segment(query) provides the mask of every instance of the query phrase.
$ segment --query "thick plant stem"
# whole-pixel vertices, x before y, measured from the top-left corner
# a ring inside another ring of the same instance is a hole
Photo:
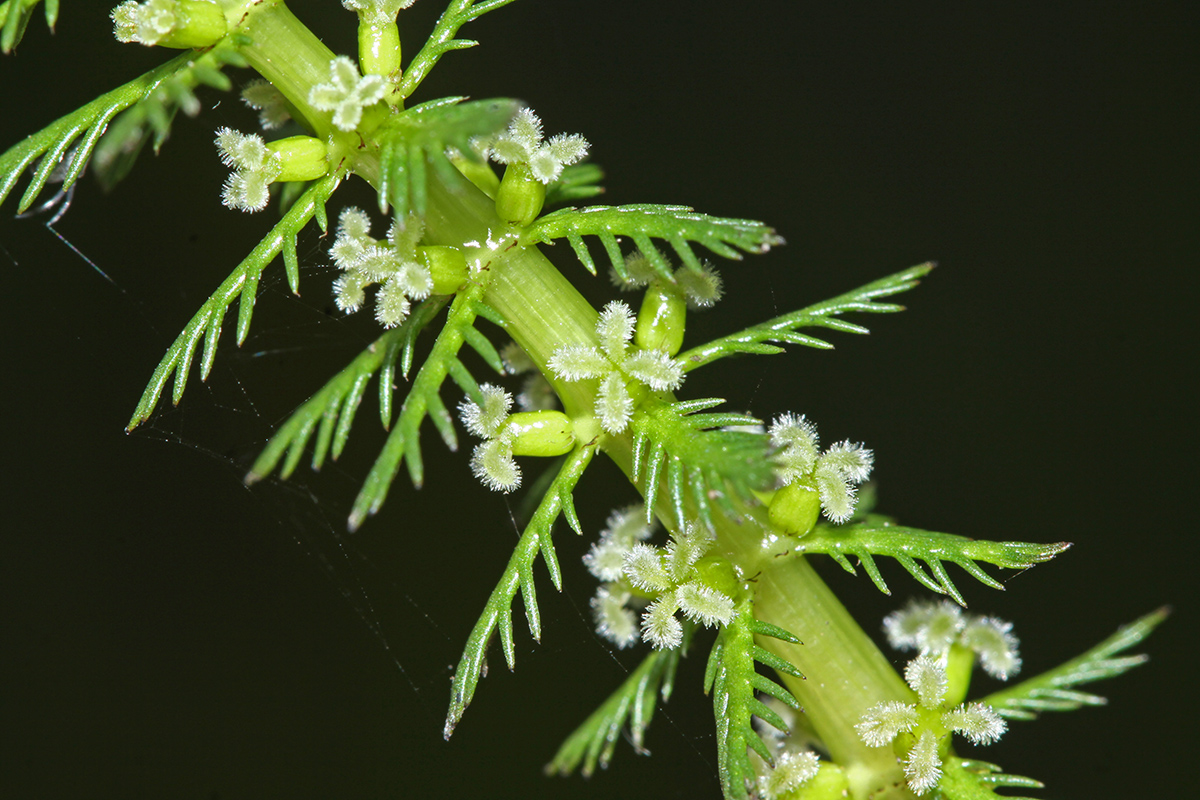
[[[335,54],[327,47],[280,1],[254,7],[240,24],[238,31],[250,40],[238,49],[253,68],[279,90],[300,115],[300,121],[323,140],[336,133],[329,114],[318,111],[308,103],[308,94],[312,87],[329,81],[329,65]]]

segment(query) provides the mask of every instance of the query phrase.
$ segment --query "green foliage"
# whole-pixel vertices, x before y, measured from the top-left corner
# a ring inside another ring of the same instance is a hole
[[[521,237],[521,244],[549,243],[556,239],[566,238],[583,265],[594,275],[596,266],[583,240],[583,236],[598,236],[618,275],[627,279],[626,264],[616,238],[628,236],[663,280],[674,284],[673,269],[664,256],[651,242],[652,238],[666,240],[686,266],[699,273],[702,269],[701,263],[691,249],[690,243],[695,242],[726,258],[740,260],[741,252],[761,253],[784,241],[772,229],[760,222],[714,217],[698,213],[685,206],[640,204],[615,207],[595,206],[580,209],[565,208],[543,216],[528,227]]]
[[[784,720],[756,697],[758,691],[777,699],[796,710],[800,704],[788,690],[755,670],[756,661],[786,674],[803,677],[790,663],[755,644],[754,635],[766,636],[797,644],[798,640],[786,631],[758,620],[753,615],[753,604],[748,594],[738,602],[736,617],[719,632],[708,660],[704,682],[705,692],[712,693],[715,714],[719,771],[724,797],[746,800],[748,786],[754,783],[755,773],[747,748],[753,749],[768,765],[774,765],[774,754],[753,728],[752,716],[756,716],[786,734],[789,730]]]
[[[489,12],[508,4],[514,0],[454,0],[440,17],[428,39],[405,69],[397,92],[401,98],[410,97],[442,55],[453,50],[469,48],[478,45],[477,41],[454,38],[461,26]]]
[[[169,75],[144,97],[116,118],[96,147],[93,168],[105,189],[110,189],[126,176],[146,142],[153,138],[153,150],[157,154],[168,136],[175,114],[180,111],[193,118],[200,112],[202,106],[193,91],[202,84],[225,92],[232,88],[231,80],[220,71],[227,66],[246,67],[245,59],[234,49],[234,43],[242,37],[233,37],[230,42],[225,42],[201,54],[190,53],[185,67]]]
[[[983,584],[1002,591],[1005,587],[981,569],[977,562],[982,561],[1002,568],[1025,569],[1049,560],[1072,546],[1066,542],[1039,544],[1016,542],[995,542],[895,525],[884,517],[870,515],[861,523],[844,525],[818,524],[811,533],[797,540],[791,551],[797,554],[827,554],[850,574],[858,574],[846,556],[856,556],[878,590],[890,595],[890,591],[872,556],[892,557],[919,582],[934,592],[948,595],[965,608],[966,604],[942,562],[955,563]],[[929,571],[922,568],[918,561],[924,561]]]
[[[995,790],[999,788],[1041,788],[1045,785],[1032,778],[1001,773],[999,766],[987,762],[948,757],[942,765],[943,773],[938,786],[934,791],[933,798],[945,798],[945,800],[995,800],[995,798],[1009,798],[1009,800],[1032,800],[1028,798],[997,794]]]
[[[377,188],[381,212],[392,206],[396,217],[402,219],[411,211],[424,216],[427,193],[427,172],[431,168],[438,172],[444,185],[455,186],[461,181],[446,154],[448,148],[453,148],[465,158],[479,160],[471,140],[503,130],[520,107],[519,101],[500,99],[462,103],[463,98],[445,98],[418,105],[392,118],[376,133],[380,155],[380,180]]]
[[[649,754],[644,745],[644,735],[657,708],[656,694],[665,704],[673,692],[676,671],[680,657],[685,654],[690,642],[693,625],[684,624],[684,642],[677,648],[652,651],[628,676],[618,689],[565,740],[545,770],[549,774],[569,775],[582,764],[581,774],[591,777],[597,765],[606,769],[613,755],[616,743],[627,723],[631,744],[638,754]]]
[[[519,589],[522,596],[531,635],[540,642],[541,627],[533,575],[533,565],[540,552],[545,562],[555,588],[561,592],[562,578],[552,540],[552,527],[561,513],[577,535],[582,533],[571,494],[595,453],[595,443],[579,446],[569,455],[546,492],[519,540],[499,582],[489,597],[483,613],[472,630],[453,678],[450,703],[443,734],[449,738],[473,697],[480,678],[485,669],[486,652],[494,631],[499,628],[502,649],[510,671],[515,665],[511,603]]]
[[[289,417],[270,440],[245,478],[247,484],[254,483],[270,474],[286,454],[279,476],[286,479],[292,474],[314,432],[318,434],[312,460],[312,468],[319,471],[328,453],[336,461],[345,446],[357,409],[372,376],[379,371],[379,396],[382,421],[385,428],[390,426],[396,362],[401,360],[401,374],[406,378],[411,367],[415,342],[419,334],[449,302],[449,296],[435,296],[423,301],[400,326],[383,334]]]
[[[188,67],[191,57],[189,53],[179,56],[134,80],[103,95],[25,139],[0,156],[0,204],[8,196],[25,169],[40,159],[29,184],[18,205],[18,213],[22,213],[34,203],[52,174],[68,154],[71,147],[82,137],[71,153],[61,180],[64,189],[72,186],[82,173],[98,141],[115,115],[147,97],[167,79]]]
[[[582,163],[565,166],[559,178],[547,187],[544,202],[546,206],[594,197],[603,193],[604,189],[599,185],[604,177],[604,172],[600,166],[592,163]]]
[[[503,364],[494,346],[473,327],[477,316],[482,315],[499,325],[504,323],[481,299],[484,289],[483,282],[472,282],[456,294],[446,321],[425,362],[418,371],[408,395],[401,408],[399,417],[356,499],[349,518],[349,529],[356,530],[367,517],[377,512],[382,505],[403,459],[415,487],[422,485],[424,472],[419,440],[419,427],[428,414],[448,448],[457,450],[457,437],[452,416],[438,394],[448,376],[470,397],[478,401],[481,396],[478,385],[457,355],[464,343],[470,345],[498,372],[503,372]]]
[[[688,520],[697,519],[709,529],[714,529],[711,507],[713,501],[732,519],[740,518],[733,500],[753,501],[752,491],[768,488],[774,479],[774,470],[769,458],[769,442],[765,435],[739,431],[712,429],[760,424],[759,420],[747,415],[728,413],[695,413],[723,403],[721,399],[703,399],[653,406],[635,417],[632,424],[633,436],[632,479],[645,496],[648,522],[652,519],[661,481],[665,482],[673,520],[681,531]]]
[[[1080,656],[1065,663],[1054,669],[984,698],[982,702],[991,705],[1002,716],[1012,719],[1030,720],[1047,711],[1070,711],[1086,706],[1097,706],[1106,704],[1105,698],[1091,693],[1074,690],[1075,686],[1114,677],[1146,662],[1149,657],[1145,654],[1122,656],[1117,655],[1141,642],[1170,614],[1170,609],[1163,607],[1121,628],[1114,634]]]
[[[204,346],[201,362],[201,380],[206,379],[213,363],[226,310],[235,298],[240,298],[237,328],[237,344],[241,345],[249,330],[259,279],[263,270],[282,250],[290,288],[297,292],[299,271],[296,250],[296,236],[315,215],[322,232],[328,228],[324,205],[342,178],[336,172],[313,183],[271,230],[208,299],[176,339],[156,368],[127,426],[130,431],[150,417],[168,380],[174,376],[173,402],[177,404],[183,396],[195,348],[203,336]]]
[[[7,54],[12,52],[22,39],[28,23],[41,0],[6,0],[0,7],[0,52]],[[47,26],[53,31],[57,20],[59,9],[59,0],[46,0],[44,11]]]
[[[804,327],[821,327],[848,333],[865,334],[869,332],[866,328],[838,318],[841,314],[849,312],[890,313],[905,310],[902,305],[875,302],[880,298],[886,297],[915,288],[921,277],[929,273],[935,265],[931,262],[909,268],[839,296],[791,313],[780,316],[739,332],[725,336],[681,353],[677,358],[686,372],[727,356],[737,354],[751,354],[768,355],[783,352],[783,348],[770,343],[801,344],[822,349],[832,349],[833,345],[819,338],[797,333],[797,329]]]

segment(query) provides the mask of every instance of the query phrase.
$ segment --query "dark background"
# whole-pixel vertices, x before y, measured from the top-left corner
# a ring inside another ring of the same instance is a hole
[[[725,266],[728,299],[694,323],[691,343],[824,298],[931,257],[942,265],[895,316],[868,319],[873,336],[836,338],[837,350],[741,360],[691,377],[684,396],[720,395],[764,417],[791,409],[814,416],[828,442],[849,436],[876,449],[881,508],[914,525],[993,539],[1076,542],[1057,562],[1004,578],[1010,590],[1000,595],[952,569],[974,610],[1014,620],[1029,676],[1071,657],[1136,617],[1169,602],[1176,613],[1146,646],[1151,663],[1101,688],[1111,705],[1018,725],[980,756],[1047,782],[1046,798],[1185,796],[1196,721],[1195,333],[1197,221],[1197,6],[1183,3],[851,4],[556,3],[522,0],[464,31],[484,46],[445,58],[420,95],[520,96],[541,113],[549,131],[584,132],[609,174],[607,203],[670,202],[774,224],[789,246]],[[510,676],[498,656],[453,740],[440,739],[452,668],[516,537],[506,500],[482,490],[428,432],[429,482],[420,493],[398,482],[384,511],[354,536],[341,523],[381,440],[370,391],[342,463],[246,490],[239,479],[272,427],[374,336],[370,320],[331,315],[326,246],[312,230],[301,237],[302,299],[288,294],[279,263],[268,270],[249,341],[235,350],[230,319],[212,377],[131,436],[122,429],[155,362],[206,297],[261,236],[273,213],[233,214],[217,202],[224,174],[210,142],[217,125],[252,126],[232,97],[207,92],[201,120],[179,119],[168,146],[107,197],[88,178],[57,229],[96,269],[36,220],[14,220],[11,199],[0,220],[8,310],[3,316],[6,439],[0,795],[17,798],[498,797],[717,797],[710,703],[699,692],[703,658],[686,661],[675,697],[650,728],[648,760],[620,745],[612,768],[588,781],[541,777],[555,746],[621,679],[637,654],[614,655],[592,634],[586,606],[594,585],[577,561],[588,543],[559,533],[567,590],[559,597],[542,578],[543,644],[534,645],[518,624],[518,670]],[[166,57],[110,39],[103,4],[68,4],[53,38],[36,19],[17,55],[0,61],[0,146],[5,146]],[[883,598],[865,579],[827,573],[868,629],[920,588],[894,563],[883,564],[895,595]],[[633,494],[607,463],[590,472],[579,505],[590,532]],[[332,1],[292,5],[339,52],[353,51],[353,18]],[[441,8],[425,0],[404,16],[410,54]],[[554,255],[599,303],[611,293],[558,250]]]

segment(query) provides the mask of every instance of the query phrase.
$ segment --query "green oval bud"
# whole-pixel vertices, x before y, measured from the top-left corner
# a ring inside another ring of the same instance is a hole
[[[359,23],[358,32],[359,58],[362,73],[389,76],[401,68],[401,45],[399,31],[395,21],[384,24],[369,23],[365,20]]]
[[[570,418],[560,411],[544,411],[522,412],[511,415],[505,425],[505,432],[512,436],[512,455],[531,456],[557,456],[570,452],[576,443]]]
[[[802,478],[778,490],[769,505],[768,513],[771,524],[785,533],[802,536],[810,532],[815,525],[821,510],[820,497],[812,478]]]
[[[956,643],[951,645],[946,661],[947,681],[946,693],[943,703],[947,709],[956,706],[965,700],[969,688],[976,657],[975,651]]]
[[[279,155],[282,163],[282,172],[273,180],[279,182],[304,181],[313,180],[325,175],[328,170],[327,147],[324,141],[314,137],[299,135],[267,143],[267,149]]]
[[[736,597],[738,590],[738,582],[732,565],[725,557],[713,555],[701,558],[694,565],[700,581],[705,585],[731,598]]]
[[[793,800],[841,800],[849,795],[849,782],[843,768],[831,762],[822,761],[817,773],[812,779],[788,795]]]
[[[466,282],[468,275],[465,255],[460,248],[450,246],[433,245],[416,247],[417,259],[429,269],[433,284],[432,294],[453,294]]]
[[[176,16],[183,22],[175,26],[169,34],[160,40],[158,44],[169,47],[184,49],[209,47],[215,44],[224,37],[227,31],[227,24],[223,8],[218,4],[209,0],[179,0],[176,4]]]
[[[674,287],[664,285],[658,281],[652,281],[648,287],[637,319],[635,342],[640,348],[665,350],[669,355],[675,355],[681,348],[685,330],[687,305],[686,301]]]
[[[498,189],[495,198],[497,212],[501,219],[513,225],[526,226],[538,217],[544,204],[546,186],[533,177],[526,165],[518,163],[508,164]]]

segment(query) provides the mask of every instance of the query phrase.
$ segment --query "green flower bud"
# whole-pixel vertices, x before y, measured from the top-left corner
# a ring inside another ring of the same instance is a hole
[[[267,143],[266,148],[279,156],[282,170],[273,180],[282,182],[315,180],[328,172],[327,149],[325,142],[314,137],[298,135]]]
[[[506,422],[504,435],[511,436],[512,454],[523,456],[557,456],[570,452],[576,444],[571,419],[559,411],[542,411],[522,412],[511,415]]]
[[[738,582],[732,565],[725,557],[714,555],[700,558],[694,565],[699,581],[708,587],[728,597],[732,598],[736,596],[738,591]]]
[[[769,505],[768,511],[769,519],[773,526],[786,533],[799,536],[805,535],[812,530],[815,525],[821,510],[820,496],[815,483],[811,478],[802,478],[778,490]]]
[[[507,166],[495,198],[497,212],[501,219],[513,225],[526,226],[535,220],[541,212],[545,198],[546,186],[533,176],[528,166],[523,163],[512,163]]]
[[[664,350],[670,355],[675,355],[681,348],[685,331],[687,302],[680,292],[674,287],[665,285],[657,281],[652,281],[647,289],[644,300],[638,315],[635,342],[641,348],[655,350]]]
[[[399,31],[395,21],[384,24],[376,24],[363,19],[358,28],[359,62],[364,75],[371,74],[388,76],[400,70],[401,64],[401,45]]]
[[[453,294],[467,281],[468,273],[465,256],[460,248],[450,246],[433,245],[416,247],[417,258],[429,270],[433,283],[432,294]]]
[[[182,49],[202,48],[214,45],[224,37],[228,29],[222,6],[211,0],[149,0],[140,4],[132,0],[127,0],[111,12],[115,36],[121,42],[136,42],[149,46],[158,45]]]

